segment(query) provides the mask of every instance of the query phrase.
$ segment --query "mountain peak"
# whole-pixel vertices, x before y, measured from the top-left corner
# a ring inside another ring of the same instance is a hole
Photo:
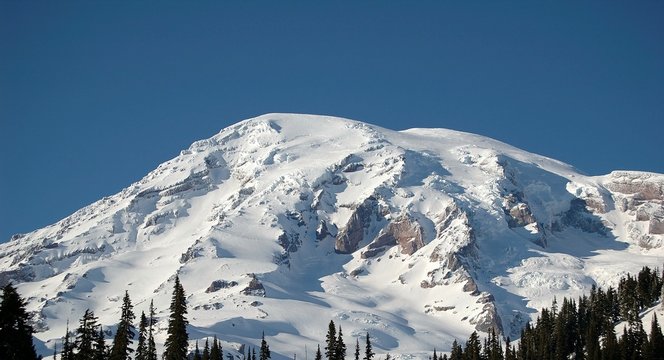
[[[277,356],[290,357],[288,342],[308,343],[322,338],[330,318],[342,325],[348,336],[359,337],[371,332],[377,351],[422,356],[433,347],[445,346],[475,330],[494,329],[512,337],[554,296],[576,296],[596,285],[613,284],[624,272],[638,270],[642,265],[658,266],[664,253],[664,197],[662,175],[621,171],[598,177],[583,176],[568,165],[483,136],[443,129],[414,129],[394,131],[348,119],[300,114],[268,114],[234,124],[208,139],[198,141],[121,192],[91,204],[55,224],[15,238],[0,247],[0,283],[14,281],[30,299],[30,308],[37,316],[38,337],[50,349],[63,334],[66,321],[76,319],[85,308],[92,308],[106,327],[116,322],[119,298],[126,288],[140,312],[153,300],[165,325],[171,281],[177,273],[189,296],[192,340],[218,334],[227,349],[238,349],[241,344],[257,345],[264,330]],[[158,331],[156,340],[164,342],[165,331]]]

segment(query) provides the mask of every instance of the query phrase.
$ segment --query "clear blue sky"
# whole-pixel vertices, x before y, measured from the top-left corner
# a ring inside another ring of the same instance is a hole
[[[604,174],[615,168],[664,172],[664,1],[471,1],[357,1],[267,1],[79,1],[0,1],[0,241],[54,222],[101,197],[118,192],[196,140],[209,137],[234,122],[268,112],[295,112],[343,116],[395,129],[415,127],[443,127],[482,134],[569,163],[588,174]]]

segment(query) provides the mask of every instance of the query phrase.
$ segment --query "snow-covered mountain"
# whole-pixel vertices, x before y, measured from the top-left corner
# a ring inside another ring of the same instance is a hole
[[[87,307],[92,309],[109,328],[119,319],[120,299],[127,289],[139,314],[153,299],[160,318],[157,341],[163,343],[174,276],[178,273],[188,295],[191,341],[216,334],[224,343],[224,350],[238,349],[241,344],[258,345],[263,330],[276,357],[306,357],[324,338],[330,319],[342,327],[349,345],[369,331],[377,352],[425,357],[434,348],[448,350],[454,338],[463,339],[474,330],[496,329],[515,339],[521,327],[555,296],[578,296],[594,285],[613,285],[622,274],[638,271],[643,265],[661,266],[664,256],[664,174],[622,171],[590,178],[561,162],[524,151],[486,137],[443,129],[412,129],[398,132],[351,120],[311,115],[270,114],[238,123],[205,140],[199,141],[118,194],[99,200],[55,224],[0,244],[0,283],[15,281],[37,317],[37,336],[49,349],[64,334],[67,320],[75,324]]]

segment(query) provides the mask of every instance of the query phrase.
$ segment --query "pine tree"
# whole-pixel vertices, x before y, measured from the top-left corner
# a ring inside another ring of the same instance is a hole
[[[661,288],[660,300],[661,304],[661,308],[664,309],[664,285],[662,285]],[[663,269],[662,280],[664,280],[664,271]]]
[[[133,307],[127,290],[123,299],[121,311],[121,315],[116,334],[114,338],[109,357],[109,360],[126,360],[131,358],[131,354],[134,350],[130,347],[133,341],[135,334],[135,329],[132,322],[135,320],[135,316],[133,312]]]
[[[356,338],[356,344],[354,356],[354,360],[360,360],[360,352],[359,339]]]
[[[154,327],[157,321],[156,317],[156,313],[154,307],[152,299],[150,305],[149,311],[148,330],[147,349],[146,360],[157,360],[156,345],[154,339]]]
[[[260,360],[266,360],[271,358],[271,353],[268,345],[265,339],[264,332],[262,335],[260,351]]]
[[[0,359],[37,359],[37,355],[32,340],[33,329],[30,323],[30,317],[25,308],[27,303],[18,293],[15,287],[10,282],[2,290],[2,299],[0,303]]]
[[[202,355],[202,360],[210,360],[210,349],[208,339],[206,338],[204,349]]]
[[[313,360],[322,360],[322,354],[320,349],[320,345],[318,343],[317,350],[315,355],[315,359]]]
[[[326,336],[326,340],[325,355],[327,360],[336,360],[335,354],[336,346],[336,327],[333,321],[330,321],[328,328],[328,332]]]
[[[195,344],[195,349],[194,353],[193,360],[202,360],[201,352],[200,352],[198,344],[198,339]]]
[[[223,360],[223,354],[221,346],[220,346],[217,338],[215,334],[210,351],[210,360]]]
[[[94,360],[106,360],[107,356],[107,350],[104,333],[101,325],[100,325],[96,336],[94,348],[94,355],[95,353]]]
[[[66,328],[66,332],[63,341],[63,349],[61,355],[61,360],[74,360],[74,344],[72,344],[70,338],[69,323],[67,320]]]
[[[148,346],[147,342],[148,334],[148,321],[146,316],[144,312],[141,313],[139,324],[138,340],[135,357],[135,360],[147,360],[148,354]]]
[[[463,351],[461,347],[458,343],[456,339],[455,339],[452,344],[450,357],[448,358],[451,360],[463,360]]]
[[[186,358],[188,345],[188,335],[186,329],[188,322],[185,316],[187,314],[185,293],[178,276],[176,274],[173,294],[170,307],[170,315],[168,323],[168,327],[167,338],[165,342],[165,348],[163,356],[163,360],[181,360]]]
[[[214,359],[217,360],[223,360],[223,349],[220,342],[216,339],[216,334],[215,337],[215,341],[217,344],[216,346],[218,350],[218,359]]]
[[[502,345],[500,341],[493,328],[490,331],[489,338],[487,344],[487,355],[488,360],[501,360],[504,358],[503,355]]]
[[[601,350],[599,340],[599,335],[596,312],[592,312],[590,318],[586,335],[586,358],[589,360],[601,360]]]
[[[481,360],[481,345],[478,334],[475,330],[470,336],[466,344],[464,351],[465,355],[465,359],[470,360]]]
[[[507,337],[505,341],[505,354],[504,359],[507,360],[516,360],[516,355],[512,348],[510,343],[511,341],[509,337]]]
[[[372,360],[375,354],[374,353],[372,350],[372,347],[369,334],[367,331],[366,335],[365,350],[365,354],[363,358],[363,360]]]
[[[432,360],[438,360],[438,356],[435,348],[434,347]]]
[[[334,355],[336,360],[345,360],[347,349],[347,348],[343,340],[343,338],[342,329],[340,325],[339,328],[337,340],[335,344],[335,350]]]
[[[646,359],[659,359],[664,358],[664,336],[660,327],[658,321],[656,314],[653,314],[653,318],[651,324],[650,338],[644,355]]]
[[[252,351],[252,359],[250,360],[257,360],[255,348],[253,348]]]
[[[616,334],[614,330],[613,323],[605,323],[604,336],[602,343],[601,360],[614,360],[619,358],[620,352],[620,347],[618,343]]]
[[[94,360],[96,355],[95,350],[95,342],[98,336],[97,330],[98,326],[97,319],[93,312],[87,309],[79,322],[79,326],[75,333],[77,333],[75,342],[75,346],[78,351],[76,355],[76,360]]]

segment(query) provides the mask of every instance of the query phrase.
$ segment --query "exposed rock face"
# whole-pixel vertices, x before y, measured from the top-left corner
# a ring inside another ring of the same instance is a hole
[[[570,203],[570,209],[561,216],[560,224],[554,224],[553,230],[561,230],[561,225],[574,227],[590,233],[597,233],[605,236],[609,231],[600,219],[588,211],[585,200],[578,198],[573,198]]]
[[[373,215],[378,220],[380,216],[378,201],[375,197],[371,196],[365,200],[362,204],[356,206],[351,216],[346,225],[339,233],[336,239],[335,246],[335,251],[338,253],[348,254],[357,250],[358,244],[363,240],[365,233],[365,229],[369,227]]]
[[[635,200],[639,201],[652,200],[664,200],[664,176],[659,174],[635,172],[615,171],[611,173],[609,181],[604,185],[611,191],[631,196]]]
[[[247,287],[246,287],[240,292],[245,295],[256,296],[258,296],[265,297],[266,295],[265,289],[263,285],[258,279],[255,274],[250,274],[251,280]]]
[[[316,239],[320,241],[331,235],[326,222],[322,220],[321,220],[316,230]]]
[[[636,222],[626,224],[628,237],[642,247],[647,248],[656,248],[664,246],[664,239],[660,236],[664,234],[664,175],[651,173],[621,171],[611,172],[603,185],[612,192],[617,209],[633,216]]]
[[[239,284],[235,281],[217,280],[216,280],[211,283],[211,285],[204,291],[207,293],[215,292],[221,289],[224,289],[236,286]]]
[[[416,221],[407,216],[403,216],[389,223],[387,227],[381,231],[377,238],[369,245],[368,250],[361,254],[361,258],[368,258],[373,257],[387,248],[398,244],[402,254],[411,255],[425,245],[423,239],[422,228]]]
[[[503,208],[504,211],[507,216],[508,226],[511,228],[522,227],[537,221],[531,211],[527,203],[523,202],[523,194],[516,192],[518,193],[510,193],[504,197]]]
[[[478,315],[470,319],[470,323],[475,325],[475,329],[479,331],[488,332],[492,329],[498,334],[503,332],[501,319],[496,310],[495,304],[490,301],[485,303],[482,312]],[[485,300],[481,297],[478,302]]]
[[[664,216],[660,216],[662,217],[656,217],[651,218],[649,222],[649,226],[648,230],[650,234],[664,234]]]

